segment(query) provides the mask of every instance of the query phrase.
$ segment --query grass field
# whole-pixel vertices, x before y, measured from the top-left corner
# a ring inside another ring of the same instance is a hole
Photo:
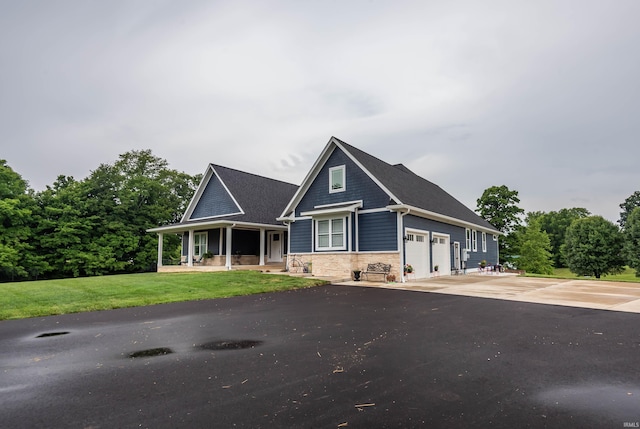
[[[595,280],[595,277],[590,277],[578,276],[570,271],[568,268],[555,268],[553,275],[547,275],[527,274],[527,276],[534,277],[558,278],[569,279],[584,279]],[[605,281],[634,282],[640,282],[640,278],[635,276],[635,270],[627,267],[621,274],[602,276],[600,280]]]
[[[230,271],[210,273],[153,273],[79,278],[30,282],[0,283],[0,320],[13,319],[140,306],[174,302],[220,298],[302,288],[325,284],[323,280],[307,279],[282,275],[263,274],[256,271]]]

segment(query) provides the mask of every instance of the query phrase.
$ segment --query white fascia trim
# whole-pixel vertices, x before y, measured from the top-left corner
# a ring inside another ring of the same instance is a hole
[[[330,149],[334,139],[331,138],[309,171],[296,192],[278,219],[286,218],[286,214],[294,211],[297,205],[308,190],[311,184],[319,172],[322,166],[324,165],[335,148]]]
[[[220,176],[215,170],[215,169],[212,165],[211,167],[218,179],[219,179],[225,190],[229,195],[232,199],[234,203],[243,215],[245,213],[243,209],[237,201],[234,196],[230,191],[225,183]]]
[[[313,217],[327,215],[355,212],[355,210],[362,207],[362,203],[351,204],[353,205],[339,207],[322,209],[310,211],[299,213],[303,216],[309,216]]]
[[[426,230],[413,228],[405,227],[405,233],[410,233],[424,235],[429,236],[430,231]]]
[[[190,201],[181,219],[181,222],[185,222],[191,215],[197,204],[196,203],[200,198],[213,173],[212,166],[213,165],[209,164],[206,169],[202,179]]]
[[[241,214],[246,214],[226,185],[215,170],[213,164],[209,164],[202,179],[183,216],[181,222],[192,220],[207,219],[203,218],[191,219],[191,216],[204,192],[214,174],[219,179],[225,190],[232,199],[238,210],[241,210],[236,213],[220,215],[206,218],[211,218]]]
[[[382,212],[388,212],[392,211],[387,208],[375,208],[377,209],[373,209],[359,210],[358,213],[361,214],[377,213]]]
[[[246,222],[222,221],[216,220],[218,221],[202,222],[187,224],[170,225],[148,229],[146,232],[185,232],[191,230],[209,229],[213,227],[222,227],[231,226],[235,228],[247,228],[256,229],[263,228],[271,230],[279,230],[286,231],[288,226],[281,225],[265,224]]]
[[[364,200],[355,200],[353,201],[348,201],[337,203],[318,205],[314,206],[314,209],[320,209],[333,207],[350,205],[359,204],[361,208]]]
[[[336,139],[332,138],[330,143],[333,143],[343,151],[359,168],[367,174],[369,178],[381,188],[391,198],[399,204],[402,204],[401,200],[398,198],[387,188],[367,169],[363,165],[345,148]]]
[[[468,228],[489,232],[498,235],[505,235],[502,232],[490,229],[468,222],[455,218],[430,211],[407,205],[400,204],[394,205],[387,206],[387,209],[394,211],[410,210],[410,214],[415,214],[419,216],[426,217],[431,219],[445,222],[451,224],[462,226]]]

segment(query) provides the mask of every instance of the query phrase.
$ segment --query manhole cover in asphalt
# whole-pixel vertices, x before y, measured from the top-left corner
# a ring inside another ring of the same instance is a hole
[[[262,341],[248,340],[225,340],[221,341],[215,341],[202,344],[197,347],[205,350],[231,350],[240,349],[253,348],[262,344]]]
[[[56,336],[65,335],[70,333],[68,331],[64,331],[62,332],[51,332],[43,333],[37,336],[36,338],[42,338]]]
[[[131,358],[149,357],[165,355],[173,353],[172,349],[165,347],[159,347],[161,348],[156,348],[138,351],[129,354],[128,356]]]

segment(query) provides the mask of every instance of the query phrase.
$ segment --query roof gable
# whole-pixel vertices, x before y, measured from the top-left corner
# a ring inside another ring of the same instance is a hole
[[[334,137],[332,137],[305,179],[294,197],[286,207],[281,217],[290,216],[304,197],[336,148],[341,150],[374,182],[389,196],[389,206],[403,206],[414,207],[423,211],[446,218],[459,221],[465,224],[471,224],[489,230],[497,232],[496,228],[434,183],[427,180],[417,175],[402,164],[391,165]]]
[[[280,213],[281,208],[290,200],[297,189],[296,185],[214,164],[210,164],[205,175],[188,208],[182,221],[182,223],[214,218],[224,220],[261,224],[268,224],[279,225],[276,219]]]
[[[495,227],[474,212],[437,185],[419,176],[402,164],[391,165],[356,148],[340,141],[341,145],[355,157],[369,171],[373,173],[396,198],[396,204],[411,206],[430,212],[476,225],[490,230],[497,231]]]
[[[189,220],[217,217],[227,215],[242,214],[243,210],[238,205],[234,198],[225,185],[216,174],[214,170],[204,188],[192,212],[189,217]]]

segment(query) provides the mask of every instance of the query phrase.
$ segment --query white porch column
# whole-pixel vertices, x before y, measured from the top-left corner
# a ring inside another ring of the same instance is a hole
[[[194,230],[189,230],[188,235],[188,239],[187,266],[189,267],[193,267],[193,260],[194,256],[193,254]]]
[[[162,264],[163,248],[163,233],[158,233],[158,254],[157,267],[162,267],[163,263]]]
[[[223,254],[223,236],[224,228],[221,227],[219,230],[219,248],[218,255],[221,257]]]
[[[232,259],[231,261],[232,253],[232,228],[233,227],[230,226],[226,227],[226,268],[231,271],[232,265]]]
[[[261,266],[265,265],[265,236],[266,232],[265,228],[260,228],[260,240],[259,265]]]
[[[348,215],[347,218],[347,225],[348,223],[347,230],[348,250],[350,253],[353,249],[352,248],[352,219],[351,215]]]

